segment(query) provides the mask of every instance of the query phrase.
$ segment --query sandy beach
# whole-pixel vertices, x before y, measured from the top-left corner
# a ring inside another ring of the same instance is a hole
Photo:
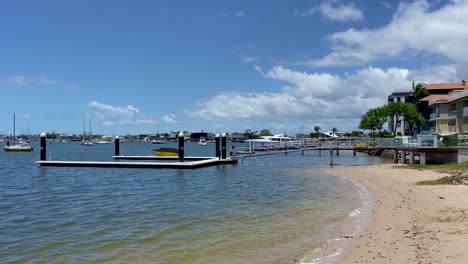
[[[428,170],[413,170],[401,168],[394,168],[393,164],[371,166],[338,168],[330,169],[331,173],[351,178],[365,186],[374,197],[374,207],[369,210],[373,211],[368,227],[364,232],[352,238],[352,246],[336,263],[468,263],[468,202],[468,186],[454,185],[419,186],[414,183],[423,180],[436,179],[446,175]]]

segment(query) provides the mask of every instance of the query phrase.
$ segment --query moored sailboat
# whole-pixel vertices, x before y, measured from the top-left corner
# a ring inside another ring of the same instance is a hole
[[[16,144],[16,133],[15,135],[16,126],[15,128],[16,122],[16,118],[14,113],[13,118],[13,145],[10,145],[8,140],[6,146],[4,146],[4,151],[9,152],[29,152],[33,150],[33,147],[28,143],[24,143]]]

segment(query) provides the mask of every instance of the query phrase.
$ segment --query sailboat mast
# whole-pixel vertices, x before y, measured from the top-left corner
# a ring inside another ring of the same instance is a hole
[[[14,121],[13,126],[13,145],[16,145],[16,141],[15,130],[15,114],[14,112],[13,121]]]

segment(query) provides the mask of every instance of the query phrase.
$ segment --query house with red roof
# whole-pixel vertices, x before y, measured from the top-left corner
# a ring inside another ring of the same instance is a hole
[[[426,105],[430,115],[424,117],[429,121],[431,134],[444,135],[450,135],[468,133],[468,87],[465,81],[460,82],[462,83],[447,83],[431,84],[425,87],[431,94],[419,100],[422,105]]]

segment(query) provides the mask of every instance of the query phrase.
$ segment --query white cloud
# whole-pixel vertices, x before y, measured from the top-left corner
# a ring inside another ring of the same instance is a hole
[[[178,123],[177,119],[175,114],[169,113],[171,114],[168,114],[164,116],[163,117],[163,121],[167,123],[168,124],[173,124]]]
[[[281,124],[292,123],[298,124],[300,119],[306,123],[311,121],[323,124],[327,127],[337,127],[341,129],[351,130],[356,129],[362,114],[371,108],[381,106],[387,103],[387,96],[393,92],[410,91],[412,81],[432,83],[447,78],[454,78],[455,65],[437,65],[418,71],[399,68],[390,68],[384,69],[372,67],[363,68],[351,74],[347,74],[343,77],[326,73],[310,73],[297,71],[280,66],[274,67],[265,74],[257,65],[255,69],[267,79],[285,82],[283,88],[277,92],[254,92],[250,93],[230,92],[224,92],[199,102],[199,110],[189,113],[189,117],[203,120],[230,121],[234,120],[253,121]],[[435,68],[439,70],[430,74],[429,69]]]
[[[313,15],[317,13],[321,14],[325,17],[330,20],[337,21],[361,21],[364,17],[363,12],[352,3],[346,5],[341,3],[337,1],[330,0],[324,2],[320,5],[312,8],[305,12],[295,11],[295,14],[304,16]]]
[[[102,121],[104,125],[112,125],[116,124],[121,125],[148,125],[155,124],[155,121],[141,113],[139,109],[131,105],[125,106],[113,106],[101,103],[94,101],[87,103],[89,107],[99,110],[95,114],[97,119]]]
[[[313,66],[342,66],[361,65],[367,62],[388,58],[399,58],[404,59],[422,56],[438,55],[463,65],[460,69],[468,65],[466,57],[468,53],[468,33],[468,20],[465,16],[468,12],[468,0],[455,0],[436,10],[432,10],[432,5],[428,1],[421,0],[408,3],[404,2],[400,4],[390,23],[382,28],[357,30],[352,28],[345,31],[332,34],[329,38],[331,42],[331,53],[319,60],[310,61],[305,64]]]
[[[27,77],[20,75],[16,76],[15,76],[3,79],[0,79],[0,86],[7,86],[24,88],[28,87],[41,86],[41,87],[48,86],[52,86],[57,84],[57,81],[54,80],[44,75],[41,75],[33,77]]]

